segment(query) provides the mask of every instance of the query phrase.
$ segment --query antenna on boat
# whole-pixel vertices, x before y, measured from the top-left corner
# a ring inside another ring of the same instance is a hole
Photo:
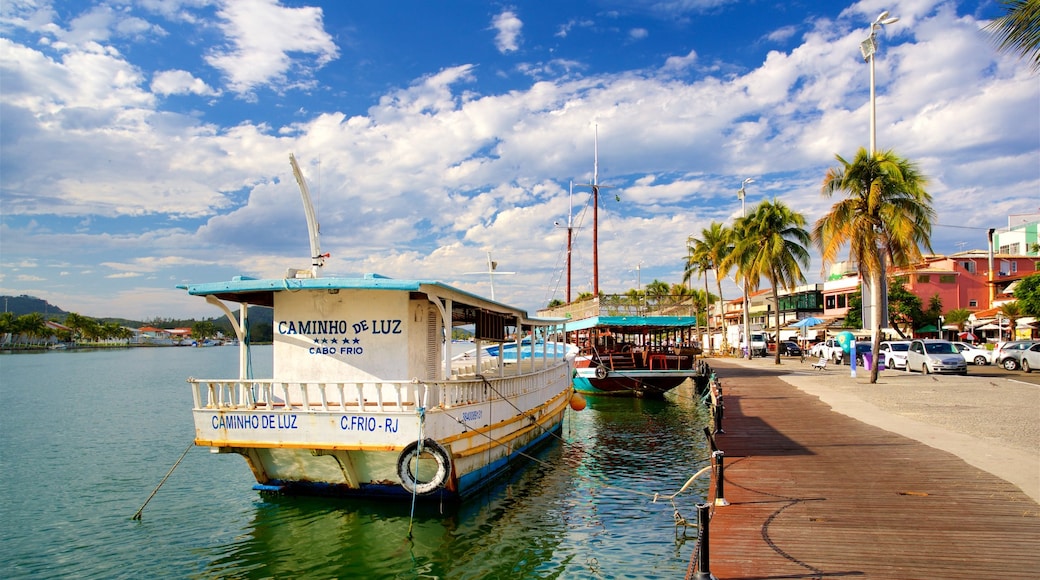
[[[294,155],[291,152],[289,156],[292,169],[300,189],[307,221],[310,241],[311,265],[309,277],[314,278],[318,277],[319,269],[324,266],[324,259],[330,257],[329,253],[322,254],[320,248],[320,228],[312,202],[308,186]],[[291,277],[308,277],[300,275],[304,273],[290,268]]]
[[[492,260],[489,252],[487,252],[487,261],[488,269],[484,272],[470,272],[464,273],[468,275],[481,274],[485,274],[489,275],[490,283],[490,296],[491,300],[495,300],[494,285],[494,275],[515,275],[517,272],[500,272],[496,271],[498,263]]]

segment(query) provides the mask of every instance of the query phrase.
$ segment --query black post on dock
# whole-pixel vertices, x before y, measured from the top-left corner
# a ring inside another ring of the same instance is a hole
[[[712,453],[716,463],[716,468],[715,479],[716,485],[714,506],[726,506],[730,505],[724,496],[724,451],[717,450]]]
[[[709,527],[711,506],[707,503],[702,503],[697,505],[698,515],[698,529],[697,570],[692,577],[693,580],[718,580],[710,573],[709,556]]]

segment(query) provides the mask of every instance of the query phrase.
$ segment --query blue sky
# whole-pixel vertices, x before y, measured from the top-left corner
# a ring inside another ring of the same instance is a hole
[[[576,222],[574,293],[591,290],[591,218],[588,189],[568,186],[592,180],[595,134],[599,141],[600,215],[600,289],[619,293],[651,280],[680,283],[686,240],[716,220],[730,223],[742,211],[735,192],[749,176],[747,207],[775,197],[814,222],[836,201],[820,196],[820,182],[838,154],[850,158],[869,143],[869,70],[858,50],[876,16],[887,9],[901,20],[881,30],[876,64],[877,146],[918,162],[937,211],[932,246],[939,254],[986,247],[986,229],[1005,227],[1010,216],[1040,210],[1040,79],[1026,61],[998,53],[982,27],[1001,10],[995,1],[750,2],[721,0],[489,3],[472,1],[318,2],[259,0],[112,0],[108,2],[4,0],[0,10],[0,294],[32,294],[89,317],[212,317],[220,312],[175,288],[180,283],[221,281],[235,275],[277,276],[309,264],[306,222],[287,156],[294,152],[304,169],[322,226],[322,249],[332,254],[323,275],[380,274],[437,279],[489,295],[489,278],[468,273],[486,269],[487,252],[509,276],[495,276],[495,298],[533,310],[566,295],[564,254],[569,203]],[[806,282],[825,278],[815,250]],[[731,282],[725,284],[726,299],[740,295]]]

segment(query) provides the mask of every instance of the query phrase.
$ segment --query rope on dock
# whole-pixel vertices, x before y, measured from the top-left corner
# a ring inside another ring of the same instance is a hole
[[[143,510],[145,507],[156,494],[160,488],[167,480],[186,455],[195,445],[194,441],[188,445],[188,446],[171,468],[148,497],[143,504],[131,518],[133,520],[141,520]]]

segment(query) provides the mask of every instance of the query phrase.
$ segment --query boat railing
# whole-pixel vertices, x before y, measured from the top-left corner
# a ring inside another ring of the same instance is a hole
[[[190,378],[195,409],[213,409],[251,411],[262,410],[278,410],[343,412],[414,413],[420,407],[439,407],[448,408],[514,397],[537,389],[545,383],[540,373],[554,370],[564,373],[569,373],[569,366],[563,362],[547,367],[525,361],[519,373],[508,373],[508,365],[504,376],[497,373],[443,381],[404,380],[400,381],[316,382],[285,381],[270,379],[202,379]]]

